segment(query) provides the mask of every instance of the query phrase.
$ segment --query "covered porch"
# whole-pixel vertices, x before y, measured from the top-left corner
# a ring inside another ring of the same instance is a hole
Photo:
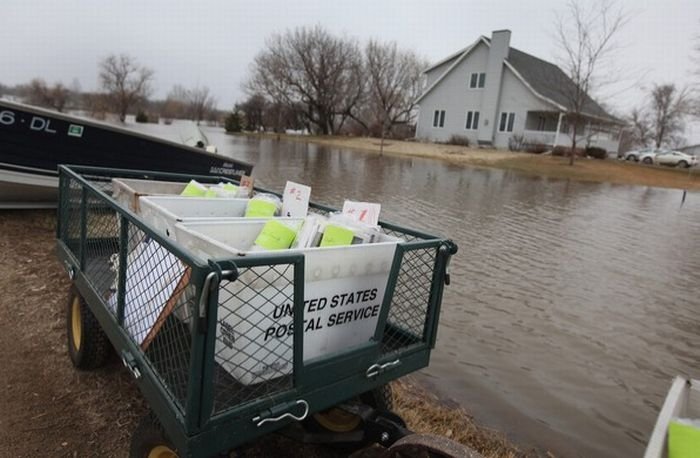
[[[571,146],[574,125],[568,121],[565,113],[553,111],[527,111],[523,135],[525,144],[540,144],[549,146],[553,148],[557,146]],[[618,152],[620,136],[623,126],[618,124],[600,119],[581,115],[583,119],[576,124],[576,131],[577,147],[597,147],[605,149],[609,153],[614,154]]]

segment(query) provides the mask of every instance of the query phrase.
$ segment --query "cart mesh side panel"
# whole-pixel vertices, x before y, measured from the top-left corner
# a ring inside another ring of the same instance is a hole
[[[82,200],[82,185],[76,180],[68,177],[65,181],[65,186],[64,191],[61,196],[62,200],[59,204],[61,209],[61,232],[60,236],[62,241],[66,244],[70,251],[76,256],[80,256],[80,245],[81,225],[80,220]]]
[[[84,273],[91,285],[102,299],[107,300],[116,293],[116,272],[114,262],[118,259],[119,245],[119,220],[116,212],[113,208],[108,206],[92,192],[88,192],[85,204],[85,242],[83,246],[84,252]]]
[[[191,326],[194,307],[195,287],[190,284],[191,269],[168,250],[131,223],[128,230],[128,252],[125,272],[124,317],[123,327],[134,343],[142,348],[147,357],[146,359],[162,382],[183,409],[185,405],[188,385],[188,375],[191,353]]]
[[[239,268],[239,277],[235,282],[222,281],[219,291],[219,299],[213,384],[214,388],[214,414],[251,401],[291,389],[293,362],[292,314],[294,297],[293,273],[295,267],[291,264],[278,264],[257,267]]]
[[[405,249],[396,284],[382,341],[382,350],[384,354],[398,353],[406,347],[423,342],[425,337],[425,329],[430,297],[435,260],[437,251],[435,247],[414,249]]]

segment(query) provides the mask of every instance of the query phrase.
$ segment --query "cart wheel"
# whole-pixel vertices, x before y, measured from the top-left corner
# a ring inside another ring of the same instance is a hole
[[[79,369],[86,370],[95,369],[104,365],[110,353],[110,343],[99,324],[75,286],[70,289],[67,307],[67,343],[69,356],[74,366]]]
[[[484,458],[481,454],[461,444],[441,436],[429,434],[412,434],[401,439],[392,445],[380,458]]]
[[[362,394],[359,398],[366,404],[376,409],[388,411],[392,411],[394,406],[393,401],[393,392],[390,384],[385,384],[384,385]]]
[[[317,413],[312,416],[311,421],[321,428],[329,431],[341,433],[355,430],[361,423],[362,419],[358,416],[336,407],[331,408]],[[391,411],[393,407],[393,398],[390,384],[386,384],[358,396],[362,402],[376,409],[382,410]]]
[[[178,453],[176,448],[170,440],[166,436],[161,424],[153,413],[149,412],[138,423],[132,435],[129,454],[130,458],[178,458]]]

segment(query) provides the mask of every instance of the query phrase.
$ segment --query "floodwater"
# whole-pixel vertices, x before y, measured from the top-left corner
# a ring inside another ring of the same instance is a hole
[[[439,339],[424,378],[444,394],[463,404],[480,422],[504,431],[520,444],[550,450],[561,456],[641,456],[666,392],[675,374],[698,374],[698,349],[700,345],[700,300],[697,293],[700,268],[700,193],[690,193],[681,207],[682,190],[574,182],[521,175],[509,171],[460,167],[438,161],[390,157],[302,144],[226,136],[220,129],[203,129],[222,153],[254,163],[256,181],[268,188],[281,190],[288,179],[311,185],[313,200],[339,208],[345,198],[382,202],[382,218],[453,238],[460,248],[451,265],[452,281],[444,296]]]

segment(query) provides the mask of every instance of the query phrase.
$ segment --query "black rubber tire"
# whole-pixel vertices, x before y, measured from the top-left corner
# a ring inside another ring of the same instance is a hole
[[[684,168],[686,168],[690,167],[689,163],[687,161],[683,160],[682,160],[678,162],[678,166]]]
[[[360,398],[362,402],[378,410],[393,411],[393,392],[391,387],[388,383],[375,389],[362,394]]]
[[[642,161],[643,163],[648,165],[653,164],[653,160],[651,158],[647,157]]]
[[[66,322],[67,344],[69,356],[74,366],[81,370],[94,370],[105,365],[112,351],[111,345],[100,325],[76,287],[72,286],[69,291],[66,314]],[[74,325],[80,326],[79,336],[75,339]],[[74,314],[76,310],[79,315],[74,323]]]
[[[134,430],[132,434],[129,453],[129,458],[148,458],[150,453],[157,447],[166,447],[176,454],[178,453],[172,441],[168,439],[162,426],[153,412],[150,412],[141,418]]]

